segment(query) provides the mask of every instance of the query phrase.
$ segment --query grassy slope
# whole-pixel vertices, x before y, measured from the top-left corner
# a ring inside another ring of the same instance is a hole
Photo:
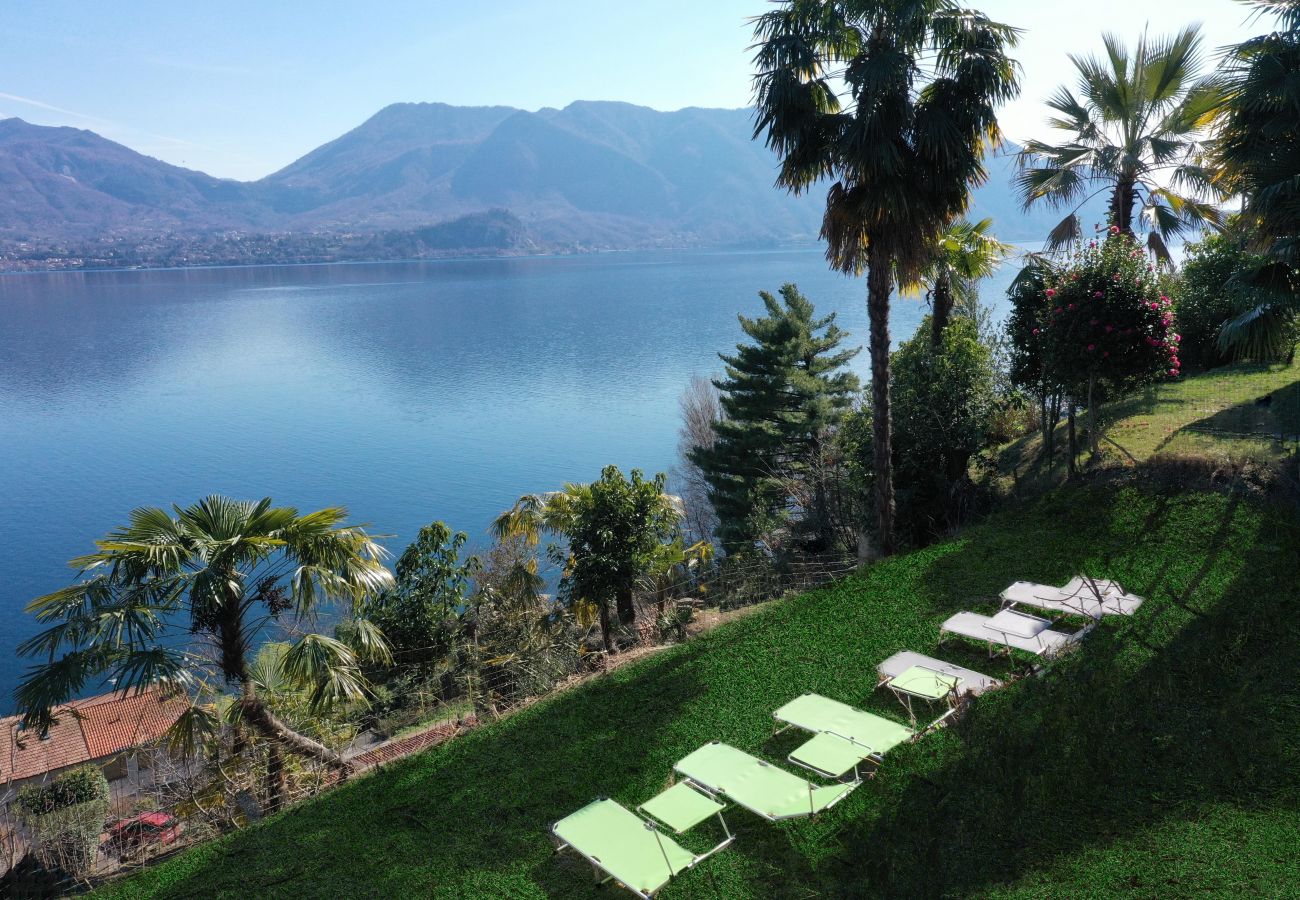
[[[1216,458],[1248,458],[1259,461],[1276,460],[1300,445],[1300,356],[1294,364],[1239,364],[1156,384],[1132,396],[1103,408],[1103,454],[1110,460],[1125,463],[1143,462],[1158,453],[1181,454],[1206,454]],[[1056,467],[1050,473],[1044,471],[1040,437],[1035,434],[1006,445],[997,457],[999,473],[1017,472],[1017,477],[1041,488],[1062,483],[1065,464],[1066,431],[1064,424],[1058,429]],[[1255,402],[1265,396],[1272,398],[1268,407]],[[1086,423],[1080,417],[1080,430]]]
[[[1132,487],[1061,491],[1028,508],[1008,510],[958,540],[879,564],[863,577],[784,603],[551,700],[107,889],[104,896],[289,896],[592,897],[586,865],[551,855],[544,826],[600,794],[634,806],[665,786],[673,761],[712,738],[779,760],[792,745],[770,737],[770,710],[806,689],[890,713],[892,702],[874,690],[874,664],[899,648],[933,651],[939,620],[956,609],[990,609],[988,599],[1015,577],[1061,582],[1079,569],[1113,577],[1152,598],[1134,620],[1104,626],[1050,674],[983,697],[965,722],[893,753],[877,778],[818,820],[771,825],[734,810],[737,844],[665,889],[663,897],[1017,896],[1167,896],[1199,892],[1282,896],[1299,882],[1300,696],[1293,672],[1300,629],[1293,589],[1300,548],[1295,526],[1234,498],[1212,494],[1156,495]],[[939,655],[988,670],[987,662],[952,645]]]

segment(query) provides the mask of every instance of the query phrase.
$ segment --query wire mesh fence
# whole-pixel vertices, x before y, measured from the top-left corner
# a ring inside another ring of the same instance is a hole
[[[495,720],[555,692],[666,645],[690,640],[700,629],[700,619],[833,583],[855,569],[856,560],[835,555],[782,561],[760,558],[720,560],[635,596],[636,623],[619,629],[616,654],[608,654],[594,624],[568,617],[564,627],[532,631],[507,653],[468,640],[435,665],[410,665],[412,702],[403,714],[374,719],[366,728],[339,731],[337,750],[347,763],[342,767],[304,758],[244,731],[224,729],[218,739],[194,755],[177,755],[161,743],[131,750],[129,767],[113,761],[129,775],[111,780],[107,817],[93,828],[63,834],[23,810],[18,800],[20,784],[0,785],[0,897],[33,898],[76,893],[252,823],[330,789],[359,774],[436,745],[486,721]]]

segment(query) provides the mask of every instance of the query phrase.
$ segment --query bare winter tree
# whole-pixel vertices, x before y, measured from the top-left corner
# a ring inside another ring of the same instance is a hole
[[[724,418],[718,390],[709,378],[694,375],[679,400],[682,418],[679,430],[678,461],[671,473],[676,493],[680,496],[684,506],[684,518],[689,542],[713,539],[717,521],[708,493],[708,486],[700,469],[691,459],[691,451],[712,446],[716,438],[714,424]]]

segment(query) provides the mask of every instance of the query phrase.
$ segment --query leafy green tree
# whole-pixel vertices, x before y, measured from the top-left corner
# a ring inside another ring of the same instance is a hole
[[[1221,332],[1223,352],[1245,349],[1251,355],[1268,346],[1280,343],[1295,311],[1300,308],[1300,145],[1300,37],[1300,0],[1245,0],[1261,14],[1275,16],[1275,30],[1231,47],[1216,82],[1225,102],[1219,111],[1214,157],[1223,191],[1244,198],[1243,220],[1267,258],[1258,263],[1248,279],[1258,292],[1258,303],[1240,311]]]
[[[953,218],[966,212],[970,187],[985,179],[984,157],[987,146],[1001,140],[994,108],[1018,94],[1017,69],[1005,52],[1017,42],[1018,31],[949,0],[784,0],[755,20],[757,74],[755,78],[756,133],[782,158],[777,183],[798,194],[831,180],[821,234],[828,244],[827,258],[838,271],[868,275],[875,502],[878,540],[885,552],[892,552],[894,515],[889,356],[889,306],[895,282],[905,287],[919,282],[935,245]]]
[[[912,339],[902,343],[891,361],[895,379],[896,468],[900,499],[900,525],[909,525],[915,536],[932,535],[956,523],[957,503],[963,486],[967,484],[970,459],[985,445],[996,407],[995,383],[996,379],[992,350],[981,342],[977,324],[965,316],[954,319],[944,330],[939,348],[932,345],[932,324],[927,316]]]
[[[690,458],[702,471],[717,518],[719,539],[731,553],[751,547],[762,532],[784,517],[790,506],[790,482],[806,479],[812,482],[811,528],[824,546],[833,541],[826,490],[816,466],[829,432],[851,406],[859,382],[845,367],[859,351],[839,349],[846,335],[835,323],[835,313],[817,319],[813,305],[792,283],[782,286],[779,300],[768,292],[759,292],[768,314],[755,320],[739,316],[741,327],[752,342],[738,345],[735,354],[719,354],[725,365],[725,378],[715,381],[725,415],[713,423],[716,438],[711,446],[695,448]]]
[[[959,305],[972,307],[978,304],[978,283],[995,273],[1000,265],[1014,250],[1011,246],[1003,243],[990,233],[992,221],[989,217],[974,223],[962,218],[954,222],[936,243],[933,254],[923,273],[922,279],[930,298],[933,310],[931,318],[931,344],[940,349],[944,330],[951,319],[954,308]]]
[[[615,606],[620,624],[626,627],[635,623],[634,591],[638,580],[650,567],[658,546],[676,538],[680,514],[672,498],[665,493],[666,476],[660,474],[647,482],[640,470],[632,469],[630,480],[614,465],[603,469],[600,479],[589,484],[566,484],[563,490],[545,495],[526,495],[494,522],[492,530],[499,541],[522,535],[533,546],[547,533],[564,538],[567,547],[552,546],[550,555],[565,566],[559,590],[571,606],[593,608],[599,620],[605,650],[614,652],[610,607]]]
[[[275,507],[269,498],[251,503],[213,495],[184,509],[136,508],[128,523],[97,542],[98,550],[70,562],[84,576],[75,584],[32,601],[27,610],[48,627],[19,647],[23,655],[44,657],[15,692],[27,728],[46,729],[55,722],[53,708],[109,677],[122,693],[158,685],[166,690],[196,692],[208,674],[207,658],[214,660],[216,677],[236,690],[240,718],[264,737],[296,752],[345,770],[349,766],[335,751],[287,726],[265,702],[249,669],[253,650],[267,622],[307,623],[324,603],[338,601],[356,604],[391,585],[392,575],[382,563],[384,551],[361,527],[343,525],[347,510],[336,507],[303,514],[291,507]],[[328,636],[309,632],[295,641],[283,659],[286,676],[308,693],[310,706],[319,711],[339,702],[364,700],[366,687],[359,658],[389,659],[382,633],[365,619],[356,620],[358,651]],[[176,742],[190,748],[207,723],[196,706],[177,723]]]
[[[480,567],[476,558],[461,559],[461,552],[467,540],[465,532],[454,533],[440,520],[422,528],[414,542],[408,546],[397,561],[395,583],[391,588],[367,600],[361,608],[362,615],[381,630],[399,661],[408,664],[438,659],[446,654],[457,629],[456,620],[467,601],[473,579]]]
[[[1050,462],[1054,456],[1054,439],[1064,400],[1064,388],[1047,361],[1047,337],[1044,333],[1051,310],[1046,301],[1046,292],[1050,282],[1055,280],[1053,263],[1044,256],[1032,254],[1007,290],[1011,308],[1005,327],[1010,347],[1008,376],[1013,386],[1030,394],[1038,404],[1043,451]]]
[[[1234,359],[1276,360],[1290,358],[1300,337],[1296,309],[1289,304],[1276,302],[1273,290],[1253,284],[1253,274],[1269,263],[1269,256],[1252,252],[1250,237],[1239,236],[1234,229],[1224,234],[1207,236],[1204,240],[1187,246],[1184,263],[1179,275],[1176,310],[1180,334],[1180,358],[1191,367],[1209,368],[1227,363]],[[1227,342],[1222,340],[1224,327],[1236,322],[1236,329]]]
[[[1046,102],[1055,114],[1047,123],[1064,135],[1059,143],[1030,139],[1022,148],[1017,186],[1027,209],[1039,201],[1072,210],[1051,232],[1048,244],[1057,249],[1081,238],[1079,208],[1098,193],[1109,193],[1109,222],[1130,235],[1138,214],[1146,225],[1149,250],[1169,261],[1168,242],[1192,227],[1219,224],[1222,215],[1211,200],[1217,196],[1212,172],[1205,164],[1204,132],[1218,103],[1218,92],[1210,83],[1196,80],[1202,61],[1199,26],[1190,26],[1170,38],[1150,39],[1144,34],[1131,52],[1115,35],[1104,35],[1105,57],[1069,57],[1079,75],[1078,96],[1064,85]]]
[[[1159,279],[1134,238],[1112,225],[1107,237],[1076,250],[1045,288],[1046,324],[1042,329],[1047,361],[1055,379],[1065,385],[1073,398],[1086,397],[1091,452],[1095,457],[1099,449],[1096,411],[1100,401],[1099,389],[1112,397],[1165,375],[1178,376],[1181,367],[1171,299],[1162,291]]]

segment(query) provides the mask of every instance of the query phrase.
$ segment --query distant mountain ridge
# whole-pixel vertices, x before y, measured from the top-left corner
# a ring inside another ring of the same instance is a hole
[[[666,113],[626,103],[578,101],[566,107],[529,112],[508,107],[457,107],[439,103],[400,103],[386,107],[355,128],[260,181],[240,183],[154,160],[86,130],[32,125],[17,119],[0,120],[0,240],[6,248],[98,241],[124,245],[157,234],[199,235],[233,231],[254,234],[397,234],[489,214],[510,214],[510,231],[457,227],[446,234],[489,235],[496,243],[533,250],[775,245],[815,240],[820,224],[824,192],[795,197],[774,186],[777,158],[752,136],[751,111],[691,108]],[[1011,160],[1003,156],[990,160],[990,182],[975,192],[972,217],[993,216],[999,237],[1013,241],[1038,241],[1058,218],[1050,210],[1021,213],[1010,186]],[[391,241],[392,245],[428,246],[420,239]]]

